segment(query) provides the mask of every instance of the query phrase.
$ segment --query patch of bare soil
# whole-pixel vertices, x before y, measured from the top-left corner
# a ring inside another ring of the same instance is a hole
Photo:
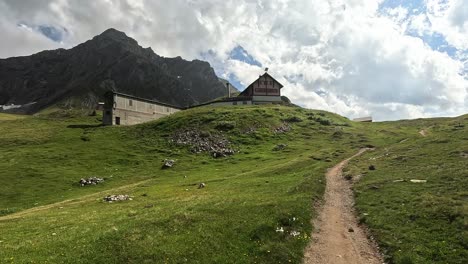
[[[342,264],[384,263],[382,258],[375,243],[368,238],[367,230],[358,224],[354,209],[354,205],[353,194],[351,188],[351,183],[342,177],[342,170],[347,164],[349,160],[364,153],[367,149],[362,149],[355,155],[341,162],[329,170],[326,175],[327,184],[325,194],[325,202],[320,212],[319,216],[314,222],[315,231],[312,235],[312,240],[305,252],[304,263],[309,264]]]
[[[424,137],[428,136],[427,135],[427,130],[423,129],[419,131],[419,134]]]

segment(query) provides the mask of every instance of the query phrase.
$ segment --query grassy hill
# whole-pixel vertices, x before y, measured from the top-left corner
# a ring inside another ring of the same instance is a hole
[[[467,257],[466,225],[467,207],[467,116],[451,119],[420,120],[366,124],[353,122],[332,113],[280,106],[246,106],[233,108],[219,108],[203,107],[181,112],[155,122],[129,127],[101,127],[99,118],[52,111],[32,117],[0,115],[0,231],[0,262],[11,263],[287,263],[300,263],[312,228],[310,220],[316,215],[313,205],[321,201],[325,185],[324,175],[327,169],[366,146],[375,146],[376,150],[351,163],[346,174],[353,176],[364,175],[356,185],[357,205],[363,221],[371,228],[390,261],[412,263],[425,263],[432,258],[441,263],[454,263]],[[198,152],[207,144],[233,150],[235,154],[215,159],[213,150]],[[103,177],[107,181],[97,186],[79,187],[78,179],[92,176]],[[131,201],[108,203],[101,200],[107,194],[127,194],[133,196]],[[162,169],[163,159],[172,159],[177,162],[173,168]],[[408,181],[393,182],[399,179],[428,179],[426,184],[414,184]],[[425,138],[418,133],[422,128],[428,130]],[[372,172],[367,169],[370,164],[378,168]],[[430,237],[447,239],[437,242]],[[205,183],[205,188],[198,188],[199,183]]]

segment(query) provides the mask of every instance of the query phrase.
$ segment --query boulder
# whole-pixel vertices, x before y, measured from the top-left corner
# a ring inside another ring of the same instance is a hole
[[[169,159],[165,159],[163,164],[162,167],[164,169],[168,168],[172,168],[174,166],[175,162],[174,160]]]
[[[90,185],[96,185],[105,181],[104,180],[103,178],[93,177],[92,177],[85,179],[86,178],[81,178],[79,181],[80,186],[82,187]]]
[[[125,195],[119,194],[121,195],[109,195],[103,198],[104,201],[108,202],[121,201],[132,200],[132,199],[129,195]]]

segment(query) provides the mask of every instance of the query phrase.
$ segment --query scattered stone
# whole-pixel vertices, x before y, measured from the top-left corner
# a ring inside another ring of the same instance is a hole
[[[353,179],[353,176],[350,174],[348,174],[344,176],[345,179],[349,181]]]
[[[132,198],[128,195],[109,195],[103,198],[103,200],[107,202],[121,201],[132,200]]]
[[[282,125],[273,129],[273,132],[277,134],[285,133],[290,131],[291,130],[291,126],[287,123],[283,123]]]
[[[350,227],[349,229],[348,227],[348,232],[354,232],[354,229]]]
[[[174,166],[175,162],[174,160],[169,159],[165,159],[163,164],[162,167],[163,169],[172,168]]]
[[[426,180],[412,179],[411,178],[410,182],[415,183],[425,183],[428,181]]]
[[[155,206],[152,204],[147,204],[149,205],[145,205],[144,208],[151,208]]]
[[[290,235],[294,237],[301,235],[300,234],[300,232],[296,231],[294,231],[294,230],[290,232]]]
[[[276,229],[276,232],[280,232],[283,233],[284,232],[284,228],[282,227],[280,227]]]
[[[190,152],[196,153],[209,152],[214,158],[225,157],[231,155],[235,153],[234,149],[230,147],[231,142],[222,135],[218,133],[211,133],[191,129],[193,130],[185,130],[176,132],[172,137],[171,142],[181,145],[191,146]]]
[[[280,144],[276,145],[273,149],[273,151],[278,151],[283,150],[289,145],[285,144]]]
[[[400,182],[405,182],[405,180],[403,179],[400,179],[392,181],[395,183]]]
[[[200,183],[198,187],[198,189],[206,188],[204,187],[206,186],[205,183]]]
[[[369,168],[369,170],[376,170],[376,167],[374,165],[370,165]]]
[[[144,197],[147,197],[149,195],[145,193],[141,195]]]
[[[96,185],[105,181],[104,180],[103,178],[93,177],[92,177],[85,179],[86,178],[81,178],[79,182],[79,183],[81,187],[91,185]]]
[[[379,189],[379,187],[375,185],[374,185],[369,188],[375,190]]]

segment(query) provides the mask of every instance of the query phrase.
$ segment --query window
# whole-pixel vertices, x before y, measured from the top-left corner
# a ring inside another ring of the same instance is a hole
[[[234,103],[233,101],[233,105],[237,105],[238,103],[236,100]]]
[[[243,101],[243,105],[247,105],[247,101]]]
[[[120,117],[115,117],[115,123],[116,125],[120,125]]]
[[[129,106],[133,106],[133,102],[130,98],[129,102]]]

